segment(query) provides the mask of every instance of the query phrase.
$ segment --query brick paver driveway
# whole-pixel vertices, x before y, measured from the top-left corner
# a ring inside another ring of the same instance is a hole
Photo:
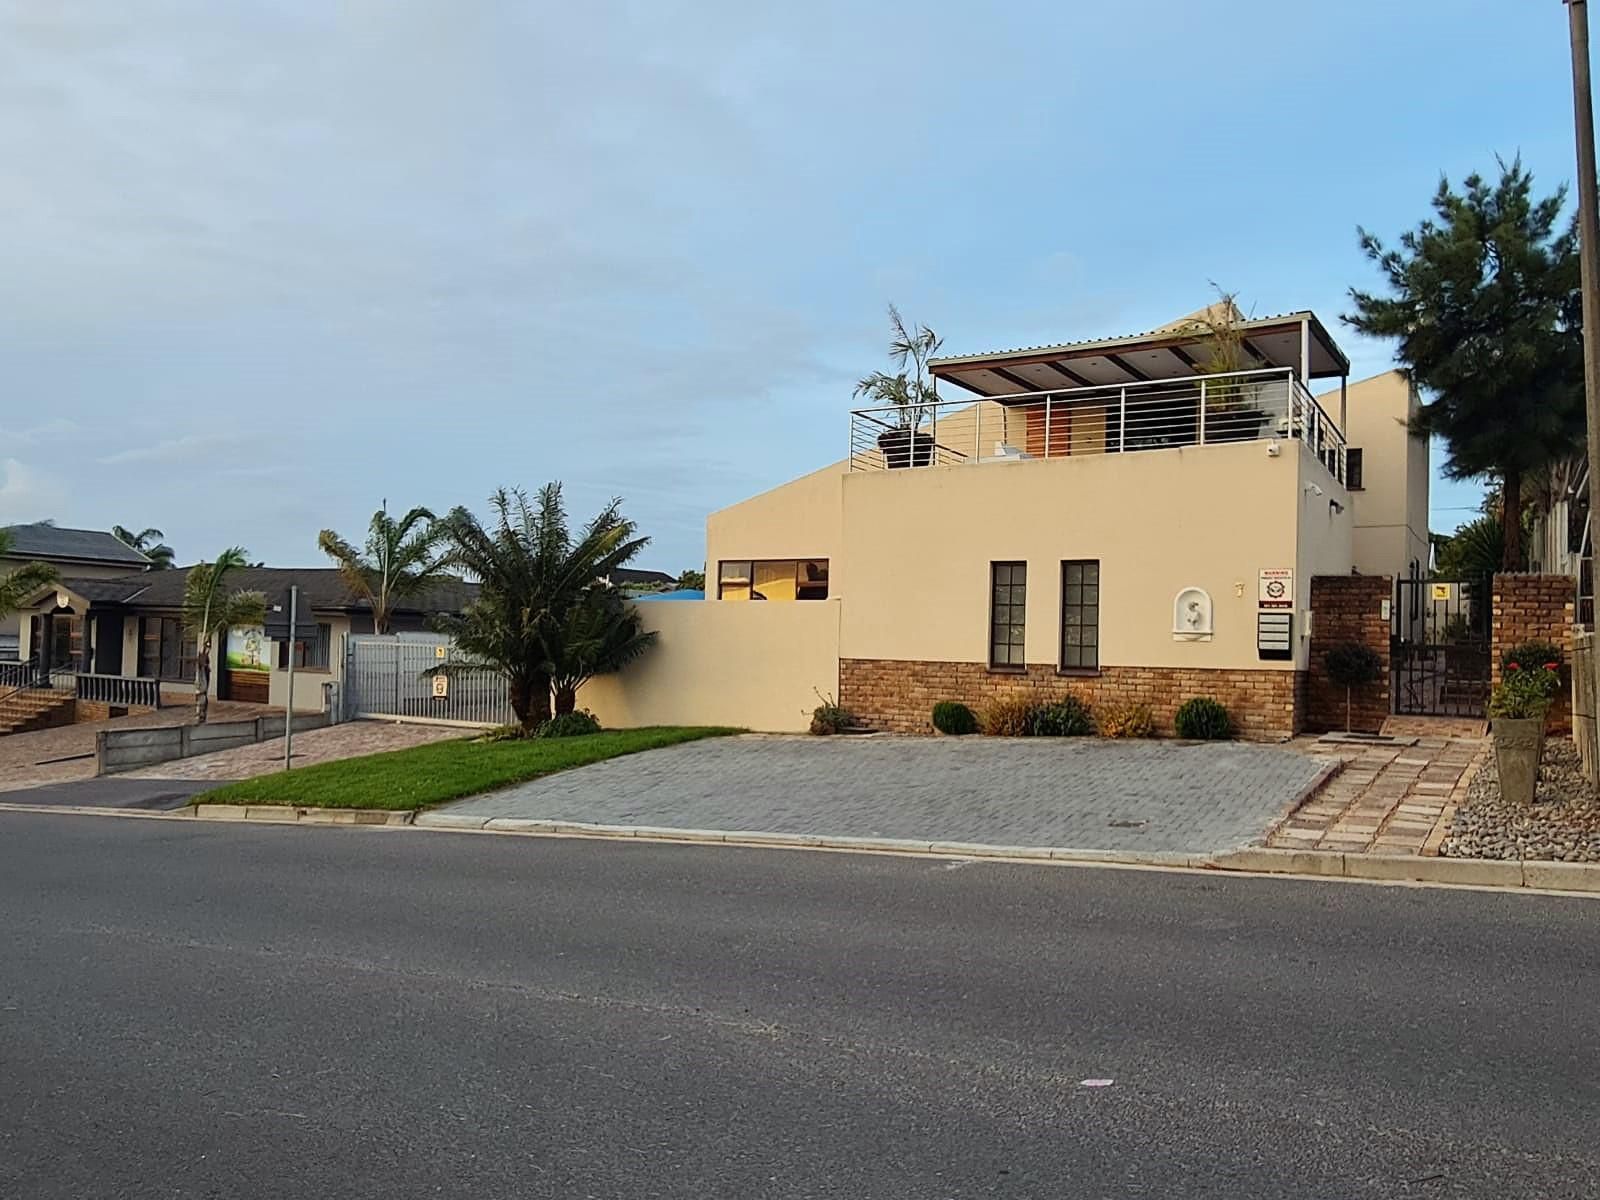
[[[512,817],[735,831],[894,838],[1119,851],[1216,852],[1257,840],[1328,770],[1326,764],[1282,748],[1234,743],[1113,742],[1092,739],[868,738],[746,737],[715,739],[619,758],[456,803],[448,812],[487,817]]]

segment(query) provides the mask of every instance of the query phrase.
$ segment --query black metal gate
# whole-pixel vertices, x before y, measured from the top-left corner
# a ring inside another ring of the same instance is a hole
[[[1452,581],[1413,578],[1397,580],[1391,623],[1392,698],[1395,714],[1476,717],[1484,716],[1490,677],[1490,625],[1492,617],[1491,587],[1488,578]]]

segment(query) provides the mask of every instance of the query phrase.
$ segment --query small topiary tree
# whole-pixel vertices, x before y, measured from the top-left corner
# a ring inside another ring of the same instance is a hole
[[[978,719],[969,707],[959,702],[951,701],[941,701],[934,706],[932,713],[932,724],[939,732],[949,735],[965,735],[975,733],[978,729]]]
[[[1077,697],[1069,694],[1058,700],[1041,705],[1033,711],[1028,723],[1028,734],[1032,736],[1049,737],[1084,736],[1094,733],[1094,724],[1089,706]]]
[[[1350,732],[1352,723],[1352,695],[1355,688],[1368,686],[1381,679],[1383,667],[1381,657],[1368,646],[1353,641],[1332,647],[1324,656],[1324,666],[1331,682],[1344,688],[1346,692],[1346,732]]]
[[[1194,697],[1184,702],[1178,709],[1175,716],[1175,731],[1180,738],[1195,740],[1220,740],[1228,738],[1232,731],[1232,723],[1226,708],[1219,702],[1209,697]]]

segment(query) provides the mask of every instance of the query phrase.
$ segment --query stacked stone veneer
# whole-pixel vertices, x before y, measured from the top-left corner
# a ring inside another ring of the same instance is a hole
[[[1575,581],[1568,576],[1549,574],[1496,574],[1493,579],[1491,642],[1491,683],[1497,685],[1502,675],[1501,660],[1505,650],[1532,639],[1549,642],[1561,648],[1565,679],[1569,680],[1572,660],[1572,636],[1575,618]],[[1571,733],[1571,697],[1569,688],[1563,688],[1548,714],[1547,733],[1563,735]]]
[[[1176,709],[1188,697],[1209,695],[1228,707],[1241,736],[1255,740],[1284,740],[1296,732],[1297,671],[1285,669],[1212,669],[1106,666],[1096,675],[1065,675],[1048,665],[1031,665],[1023,671],[995,671],[980,663],[847,658],[840,661],[840,703],[873,728],[907,734],[932,734],[931,710],[941,700],[961,701],[980,714],[993,701],[1016,698],[1045,701],[1071,693],[1094,707],[1124,701],[1149,704],[1160,733],[1171,737]]]
[[[1378,732],[1391,712],[1390,619],[1384,615],[1384,605],[1393,597],[1393,582],[1390,576],[1314,576],[1311,581],[1310,601],[1313,618],[1309,668],[1306,675],[1302,712],[1303,727],[1315,733],[1346,728],[1346,690],[1327,679],[1324,657],[1332,647],[1353,642],[1367,646],[1379,656],[1383,668],[1378,682],[1351,692],[1350,727],[1359,732]]]

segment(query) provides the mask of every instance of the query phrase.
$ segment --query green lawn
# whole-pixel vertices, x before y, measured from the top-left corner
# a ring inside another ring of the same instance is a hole
[[[231,783],[195,798],[200,803],[283,805],[312,807],[410,810],[437,804],[627,754],[741,731],[716,727],[654,727],[563,738],[492,742],[451,740],[313,766]]]

